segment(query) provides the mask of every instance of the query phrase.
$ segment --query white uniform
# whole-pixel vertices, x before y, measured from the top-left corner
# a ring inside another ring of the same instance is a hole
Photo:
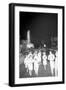
[[[29,55],[26,55],[24,62],[25,66],[25,67],[27,70],[28,73],[28,67],[29,57],[28,59]]]
[[[26,57],[24,61],[25,67],[27,70],[28,73],[28,70],[31,77],[33,68],[32,57],[32,53],[29,53]]]
[[[56,55],[55,60],[55,76],[59,75],[58,74],[58,52],[56,50],[56,54],[54,55]]]
[[[41,52],[39,50],[38,56],[38,60],[37,58],[39,65],[41,62]]]
[[[50,62],[51,72],[53,76],[53,71],[55,67],[54,61],[55,57],[54,54],[51,53],[48,55],[48,59]]]
[[[29,75],[31,76],[32,74],[33,66],[32,55],[29,57],[28,67],[29,71]]]
[[[45,52],[42,57],[43,61],[44,69],[46,70],[47,61],[47,57]]]
[[[38,60],[39,59],[37,54],[35,54],[34,59],[34,70],[36,75],[38,75],[38,71],[39,67]]]

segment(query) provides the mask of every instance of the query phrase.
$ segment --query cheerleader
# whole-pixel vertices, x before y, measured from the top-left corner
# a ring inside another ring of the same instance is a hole
[[[28,65],[29,75],[31,76],[32,75],[33,65],[33,59],[32,61],[33,57],[33,56],[31,52],[30,51],[28,61]]]
[[[28,73],[28,65],[29,59],[29,55],[30,54],[26,55],[24,62],[25,67],[27,70]]]
[[[46,71],[47,60],[47,56],[45,52],[43,52],[43,56],[42,56],[44,68]]]
[[[37,59],[39,66],[41,63],[41,51],[39,51],[38,54],[38,59]]]
[[[37,53],[37,51],[35,51],[34,56],[34,70],[36,75],[38,76],[38,71],[39,67],[38,60],[39,59]]]
[[[54,54],[50,51],[48,57],[49,62],[50,60],[50,65],[52,76],[53,74],[53,72],[55,67],[54,62],[55,58]]]
[[[56,50],[55,57],[56,55],[55,60],[55,76],[59,75],[58,74],[58,52]]]

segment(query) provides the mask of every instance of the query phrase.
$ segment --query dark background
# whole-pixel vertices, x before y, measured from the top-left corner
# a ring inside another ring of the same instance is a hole
[[[26,40],[27,38],[27,30],[30,30],[31,40],[31,42],[37,41],[41,41],[45,42],[49,47],[50,45],[51,37],[57,37],[57,27],[58,29],[57,24],[58,21],[57,20],[57,17],[58,19],[57,14],[49,13],[42,13],[28,12],[20,12],[20,25],[19,23],[20,27],[20,40]]]

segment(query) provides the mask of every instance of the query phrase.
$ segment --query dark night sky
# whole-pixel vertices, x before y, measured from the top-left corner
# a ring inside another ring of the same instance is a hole
[[[36,13],[32,12],[34,13],[30,12],[20,12],[20,40],[25,40],[26,38],[27,29],[28,30],[30,30],[31,36],[31,41],[36,40],[41,40],[39,41],[43,40],[49,42],[50,41],[50,37],[53,36],[57,36],[57,14],[45,13]]]

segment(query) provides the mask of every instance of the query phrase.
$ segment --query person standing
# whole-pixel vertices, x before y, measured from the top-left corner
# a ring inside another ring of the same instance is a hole
[[[39,66],[41,63],[41,52],[40,49],[38,53],[37,56],[38,54],[38,59],[37,59]]]
[[[36,75],[38,76],[38,71],[39,67],[38,60],[38,58],[39,60],[38,55],[36,50],[34,53],[34,70]]]
[[[47,61],[47,57],[46,52],[43,52],[43,56],[42,56],[44,68],[46,70]]]
[[[25,67],[27,70],[28,73],[28,66],[29,58],[29,54],[25,56],[24,63]]]
[[[59,75],[58,74],[58,51],[56,51],[55,56],[55,76]]]
[[[54,73],[55,63],[54,62],[55,58],[54,54],[50,51],[48,57],[48,59],[50,62],[51,73],[53,77]]]
[[[33,59],[32,61],[33,57],[32,52],[30,52],[29,55],[28,61],[28,65],[29,75],[31,76],[32,75],[33,65]]]

